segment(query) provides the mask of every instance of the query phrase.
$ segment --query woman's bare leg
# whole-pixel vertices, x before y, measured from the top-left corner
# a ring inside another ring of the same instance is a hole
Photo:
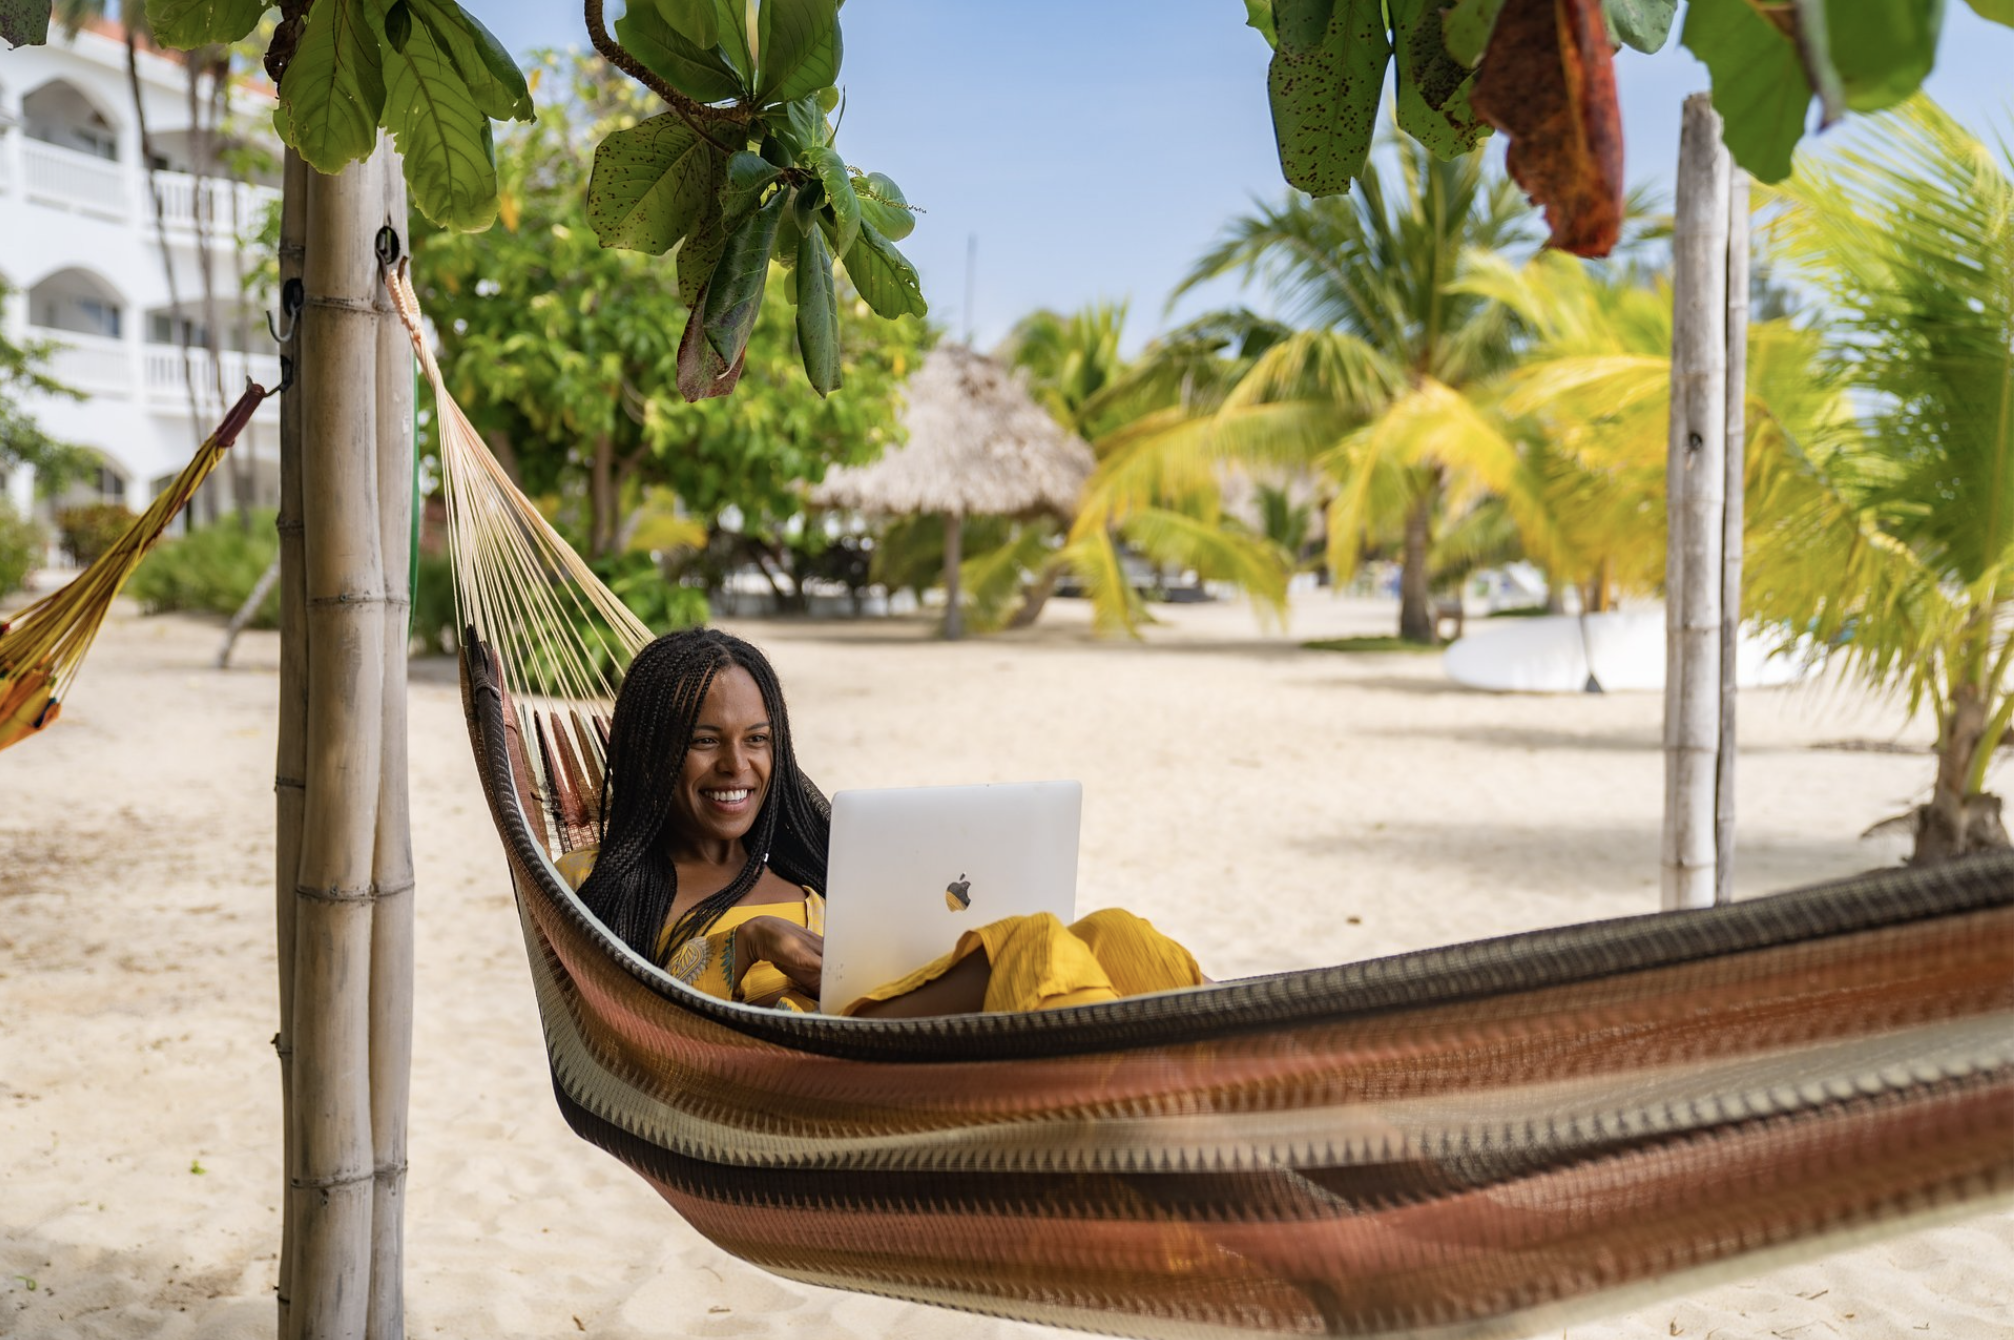
[[[982,1010],[990,977],[990,963],[985,952],[971,953],[941,976],[905,994],[891,999],[871,1002],[855,1011],[856,1017],[905,1018],[975,1013]]]

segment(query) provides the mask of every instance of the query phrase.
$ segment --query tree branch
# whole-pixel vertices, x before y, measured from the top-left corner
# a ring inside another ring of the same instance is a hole
[[[662,98],[699,136],[725,155],[734,151],[713,136],[701,122],[745,126],[752,115],[752,108],[719,108],[700,103],[680,92],[644,65],[608,33],[604,20],[602,0],[584,0],[585,23],[593,46],[609,62]]]

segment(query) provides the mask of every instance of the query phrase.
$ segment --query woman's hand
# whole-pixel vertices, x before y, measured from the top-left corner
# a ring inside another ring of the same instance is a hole
[[[745,974],[746,966],[767,960],[809,997],[816,999],[821,990],[823,937],[800,925],[779,916],[759,916],[742,923],[735,931],[735,962]]]

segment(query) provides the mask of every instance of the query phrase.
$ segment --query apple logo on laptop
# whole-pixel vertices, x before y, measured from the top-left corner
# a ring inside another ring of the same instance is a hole
[[[959,912],[969,909],[971,902],[969,882],[961,871],[960,878],[948,885],[945,891],[946,907],[953,912]]]

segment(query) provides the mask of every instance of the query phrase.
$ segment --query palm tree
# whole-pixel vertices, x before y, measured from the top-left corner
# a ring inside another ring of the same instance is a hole
[[[1398,538],[1402,554],[1400,636],[1432,643],[1430,563],[1436,528],[1491,495],[1505,495],[1519,486],[1517,457],[1467,396],[1509,362],[1515,328],[1505,308],[1460,286],[1475,257],[1522,246],[1533,238],[1528,207],[1509,179],[1486,172],[1479,153],[1443,161],[1403,136],[1390,146],[1397,174],[1374,163],[1348,195],[1318,199],[1297,195],[1237,219],[1177,288],[1176,297],[1207,280],[1234,274],[1265,289],[1294,331],[1257,356],[1218,406],[1211,429],[1239,452],[1301,453],[1334,478],[1337,490],[1328,511],[1329,561],[1338,578],[1350,575],[1364,546]]]
[[[1936,721],[1938,765],[1929,801],[1915,810],[1914,862],[1927,863],[2008,843],[1999,797],[1984,792],[1987,770],[2014,714],[2006,673],[2014,652],[2014,152],[1991,149],[1921,97],[1866,122],[1859,137],[1831,154],[1802,157],[1791,180],[1761,197],[1783,208],[1771,231],[1781,254],[1799,276],[1825,294],[1832,319],[1823,336],[1832,377],[1852,385],[1857,416],[1834,433],[1800,444],[1799,468],[1778,481],[1778,523],[1747,556],[1751,608],[1794,629],[1807,629],[1872,684],[1904,690],[1913,708],[1928,704]]]

